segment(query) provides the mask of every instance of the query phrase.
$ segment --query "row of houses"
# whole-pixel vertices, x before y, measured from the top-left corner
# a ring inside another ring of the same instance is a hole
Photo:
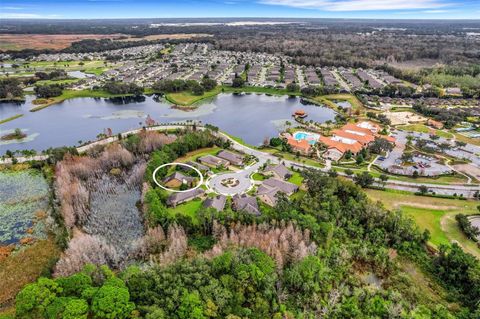
[[[257,199],[272,207],[276,205],[280,193],[290,196],[299,190],[298,186],[285,180],[293,175],[283,164],[267,166],[263,173],[269,177],[260,184],[257,190],[256,196],[245,194],[237,194],[232,197],[232,209],[236,211],[243,211],[255,215],[261,215]],[[224,210],[228,198],[224,195],[207,196],[202,188],[198,188],[190,191],[174,193],[167,198],[167,205],[173,207],[197,198],[204,199],[203,207],[216,209],[218,211]]]

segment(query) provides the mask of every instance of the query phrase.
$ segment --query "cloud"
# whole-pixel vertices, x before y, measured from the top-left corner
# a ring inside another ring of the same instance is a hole
[[[7,6],[3,6],[5,7],[1,7],[0,9],[5,10],[23,10],[23,8],[21,7]]]
[[[391,10],[431,9],[440,8],[449,5],[439,0],[361,0],[338,0],[340,1],[332,0],[260,0],[260,3],[270,5],[278,5],[309,9],[319,9],[329,11],[358,11]]]
[[[426,11],[422,11],[422,13],[434,14],[441,13],[446,13],[451,11],[448,10],[424,10]]]
[[[0,19],[47,19],[58,18],[61,16],[53,14],[49,15],[42,15],[34,13],[0,13]]]

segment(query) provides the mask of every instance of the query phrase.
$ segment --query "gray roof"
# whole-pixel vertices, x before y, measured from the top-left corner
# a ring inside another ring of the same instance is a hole
[[[292,183],[281,180],[274,178],[270,178],[268,179],[263,181],[262,185],[268,186],[270,188],[277,188],[282,192],[287,193],[285,194],[290,194],[298,190],[298,186]]]
[[[213,208],[217,210],[218,211],[223,211],[226,201],[226,196],[222,195],[218,195],[212,198],[209,198],[205,200],[203,206],[207,208]]]
[[[283,179],[286,179],[289,175],[293,175],[292,174],[285,165],[281,164],[279,164],[274,166],[272,165],[268,166],[265,170],[267,172],[273,172]]]
[[[243,210],[252,214],[259,215],[260,215],[260,212],[256,198],[245,194],[239,195],[237,194],[232,198],[234,207],[238,211]]]
[[[207,163],[211,165],[228,165],[228,161],[225,160],[216,156],[210,155],[206,155],[199,158],[200,161]]]
[[[190,199],[197,197],[203,194],[204,190],[200,188],[199,188],[185,192],[177,192],[173,194],[168,197],[167,202],[168,205],[172,205]]]
[[[240,155],[230,152],[231,151],[222,150],[216,155],[219,157],[229,161],[230,163],[235,164],[239,164],[243,163],[243,157]]]

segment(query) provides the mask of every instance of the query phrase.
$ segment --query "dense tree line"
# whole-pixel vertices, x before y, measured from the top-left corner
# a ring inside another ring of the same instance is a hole
[[[34,90],[38,98],[49,98],[59,96],[62,94],[63,90],[63,86],[58,84],[53,84],[51,85],[44,85],[36,86]]]
[[[467,108],[450,108],[433,107],[427,106],[421,103],[417,103],[413,105],[413,110],[421,114],[434,119],[443,123],[446,128],[451,128],[462,121],[466,121],[469,116],[472,116],[471,111]]]
[[[480,236],[480,229],[472,225],[472,224],[466,215],[462,214],[456,214],[455,218],[460,228],[467,237],[472,240],[476,242],[478,241],[477,237]]]
[[[143,94],[143,88],[134,83],[112,82],[107,82],[102,88],[109,93],[114,94],[120,94],[118,95],[125,94],[139,95]]]
[[[21,86],[21,82],[18,79],[14,78],[3,78],[5,79],[0,79],[0,99],[11,99],[23,97],[23,90]]]
[[[200,82],[193,80],[183,80],[179,79],[173,80],[161,80],[156,82],[152,87],[156,92],[164,94],[167,93],[174,93],[186,91],[190,91],[195,95],[202,95],[205,91],[209,91],[215,88],[217,85],[216,81],[205,76]]]
[[[48,298],[28,297],[35,289],[28,286],[17,296],[17,307],[26,318],[36,317],[38,309],[63,309],[67,310],[72,299],[84,299],[84,302],[75,300],[91,317],[106,318],[115,309],[117,318],[133,317],[186,319],[191,318],[314,318],[318,317],[331,318],[477,318],[479,313],[479,263],[474,257],[464,253],[458,246],[442,247],[438,256],[430,258],[422,247],[428,237],[417,230],[412,221],[395,212],[389,212],[367,200],[365,194],[350,182],[337,179],[315,171],[305,173],[308,193],[296,202],[283,197],[279,198],[278,206],[259,218],[242,214],[235,215],[228,212],[202,211],[196,232],[215,234],[217,220],[225,229],[223,235],[218,233],[218,242],[226,236],[235,241],[246,243],[250,240],[261,245],[268,237],[256,241],[255,223],[262,222],[275,224],[288,221],[293,223],[319,246],[315,254],[282,263],[268,255],[268,245],[261,248],[237,248],[238,244],[212,257],[207,254],[187,259],[181,259],[163,266],[154,265],[145,269],[134,267],[127,268],[120,276],[125,285],[115,278],[115,283],[121,293],[117,298],[107,298],[101,303],[97,301],[98,295],[109,280],[98,279],[89,269],[71,277],[49,281],[48,287],[55,287],[54,283],[61,284],[62,291],[51,292],[52,288],[43,289],[32,296],[49,296]],[[416,288],[416,283],[399,270],[391,256],[392,249],[404,257],[418,259],[450,294],[449,298],[466,306],[450,310],[444,301],[436,299],[434,303]],[[385,283],[374,289],[358,280],[357,267],[374,272]],[[243,240],[240,236],[243,231],[232,223],[239,220],[253,227]],[[73,277],[76,281],[76,289],[66,289],[62,281],[71,282]],[[257,230],[268,236],[264,226],[258,225]],[[284,252],[285,256],[293,255],[298,249]],[[103,305],[104,316],[97,308],[99,304]],[[35,286],[45,286],[42,278]],[[92,289],[82,287],[101,287]],[[88,276],[93,279],[91,285]]]
[[[35,73],[35,77],[40,80],[57,80],[64,79],[68,77],[68,75],[65,70],[55,70],[49,73],[43,72],[37,72]]]

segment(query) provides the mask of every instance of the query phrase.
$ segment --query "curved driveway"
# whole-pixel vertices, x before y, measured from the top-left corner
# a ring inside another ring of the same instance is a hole
[[[207,187],[216,192],[217,193],[228,196],[232,196],[236,194],[241,194],[246,192],[253,186],[253,182],[250,177],[256,171],[263,165],[264,161],[260,161],[255,164],[240,171],[234,172],[219,173],[213,176],[207,180]],[[228,178],[233,178],[238,180],[239,184],[234,187],[227,187],[222,185],[221,181]]]

